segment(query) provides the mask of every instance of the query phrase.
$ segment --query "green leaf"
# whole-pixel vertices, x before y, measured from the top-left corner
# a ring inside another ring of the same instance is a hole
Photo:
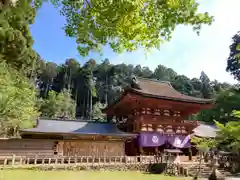
[[[18,130],[20,129],[32,127],[34,125],[39,114],[36,104],[37,102],[35,89],[30,83],[27,78],[20,73],[13,69],[9,67],[6,63],[2,62],[0,65],[0,128],[0,135],[18,136]]]
[[[240,51],[240,44],[238,43],[236,47],[236,50],[239,51]]]
[[[67,36],[76,38],[79,52],[82,56],[87,56],[92,51],[101,52],[103,45],[108,45],[112,48],[114,52],[120,53],[126,51],[130,52],[142,47],[147,52],[154,48],[159,49],[163,42],[170,40],[173,32],[177,26],[182,24],[193,26],[197,33],[199,33],[202,24],[211,24],[214,18],[207,13],[199,13],[198,10],[199,3],[195,0],[186,0],[182,1],[178,0],[168,0],[164,1],[148,0],[120,0],[116,1],[102,0],[81,0],[77,1],[67,0],[54,0],[54,4],[60,8],[61,14],[65,16],[67,22],[64,28]]]

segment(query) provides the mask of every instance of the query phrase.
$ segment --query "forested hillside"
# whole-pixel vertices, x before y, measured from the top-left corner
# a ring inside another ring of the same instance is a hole
[[[110,60],[106,59],[98,64],[92,59],[85,64],[81,65],[74,59],[69,59],[63,64],[58,65],[50,62],[44,62],[43,60],[39,59],[38,63],[42,65],[36,77],[39,90],[39,97],[44,98],[48,98],[51,90],[59,93],[66,89],[70,90],[71,94],[77,105],[77,109],[76,114],[78,118],[90,118],[92,113],[93,118],[98,118],[100,108],[112,103],[116,99],[117,99],[124,88],[130,84],[133,75],[140,77],[169,81],[175,89],[184,94],[197,97],[208,98],[216,98],[216,97],[232,87],[230,84],[218,82],[219,81],[210,81],[207,75],[203,71],[198,78],[189,79],[187,76],[177,74],[173,69],[160,65],[152,72],[148,67],[134,66],[130,64],[120,64],[114,65],[110,63]]]

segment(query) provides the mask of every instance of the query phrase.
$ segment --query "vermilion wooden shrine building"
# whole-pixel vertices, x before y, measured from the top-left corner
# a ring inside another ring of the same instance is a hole
[[[25,129],[21,131],[21,139],[0,140],[0,155],[9,155],[13,154],[20,155],[31,155],[35,154],[44,155],[85,156],[117,156],[128,155],[151,154],[159,152],[166,148],[191,149],[190,135],[194,134],[200,136],[215,137],[215,128],[192,121],[186,120],[189,115],[196,113],[203,109],[207,109],[213,107],[213,101],[184,95],[178,92],[172,87],[170,83],[140,78],[134,78],[130,88],[126,89],[119,99],[115,103],[108,106],[104,111],[108,116],[108,118],[114,117],[117,123],[101,123],[72,120],[57,120],[39,119],[36,127],[31,129]]]

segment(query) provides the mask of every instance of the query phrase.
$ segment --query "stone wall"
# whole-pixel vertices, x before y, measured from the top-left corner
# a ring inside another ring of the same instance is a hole
[[[145,164],[140,163],[136,164],[101,164],[103,165],[95,164],[90,164],[86,165],[82,164],[76,165],[69,165],[67,164],[63,165],[57,164],[59,165],[31,165],[23,165],[17,166],[19,165],[11,166],[0,166],[0,170],[5,169],[5,168],[9,170],[10,169],[19,169],[38,170],[43,170],[47,171],[56,170],[74,170],[74,171],[78,170],[82,170],[101,171],[139,171],[153,173],[158,174],[166,172],[166,164]]]

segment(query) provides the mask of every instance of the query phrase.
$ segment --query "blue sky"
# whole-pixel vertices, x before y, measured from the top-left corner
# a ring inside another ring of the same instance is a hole
[[[139,64],[143,66],[147,66],[153,69],[159,64],[161,64],[174,69],[177,73],[186,75],[191,78],[194,77],[199,77],[201,71],[203,70],[209,76],[211,80],[217,79],[219,81],[224,82],[235,83],[232,77],[225,71],[226,65],[226,60],[229,54],[229,46],[231,43],[231,38],[240,28],[238,24],[238,13],[240,5],[240,0],[200,0],[200,11],[204,12],[207,11],[216,18],[214,22],[211,26],[203,26],[199,37],[193,32],[191,27],[183,26],[179,26],[173,34],[173,37],[171,41],[162,45],[161,50],[153,50],[153,52],[146,57],[143,50],[140,49],[135,52],[119,54],[113,53],[112,50],[106,47],[104,48],[102,57],[92,52],[88,58],[82,58],[77,52],[75,40],[66,37],[62,28],[64,24],[64,17],[60,16],[58,10],[48,4],[44,4],[42,8],[38,12],[35,22],[31,27],[32,34],[35,41],[34,48],[45,60],[59,63],[63,63],[68,58],[75,58],[82,64],[91,57],[99,61],[107,57],[113,64],[124,63],[130,63],[135,65]]]

